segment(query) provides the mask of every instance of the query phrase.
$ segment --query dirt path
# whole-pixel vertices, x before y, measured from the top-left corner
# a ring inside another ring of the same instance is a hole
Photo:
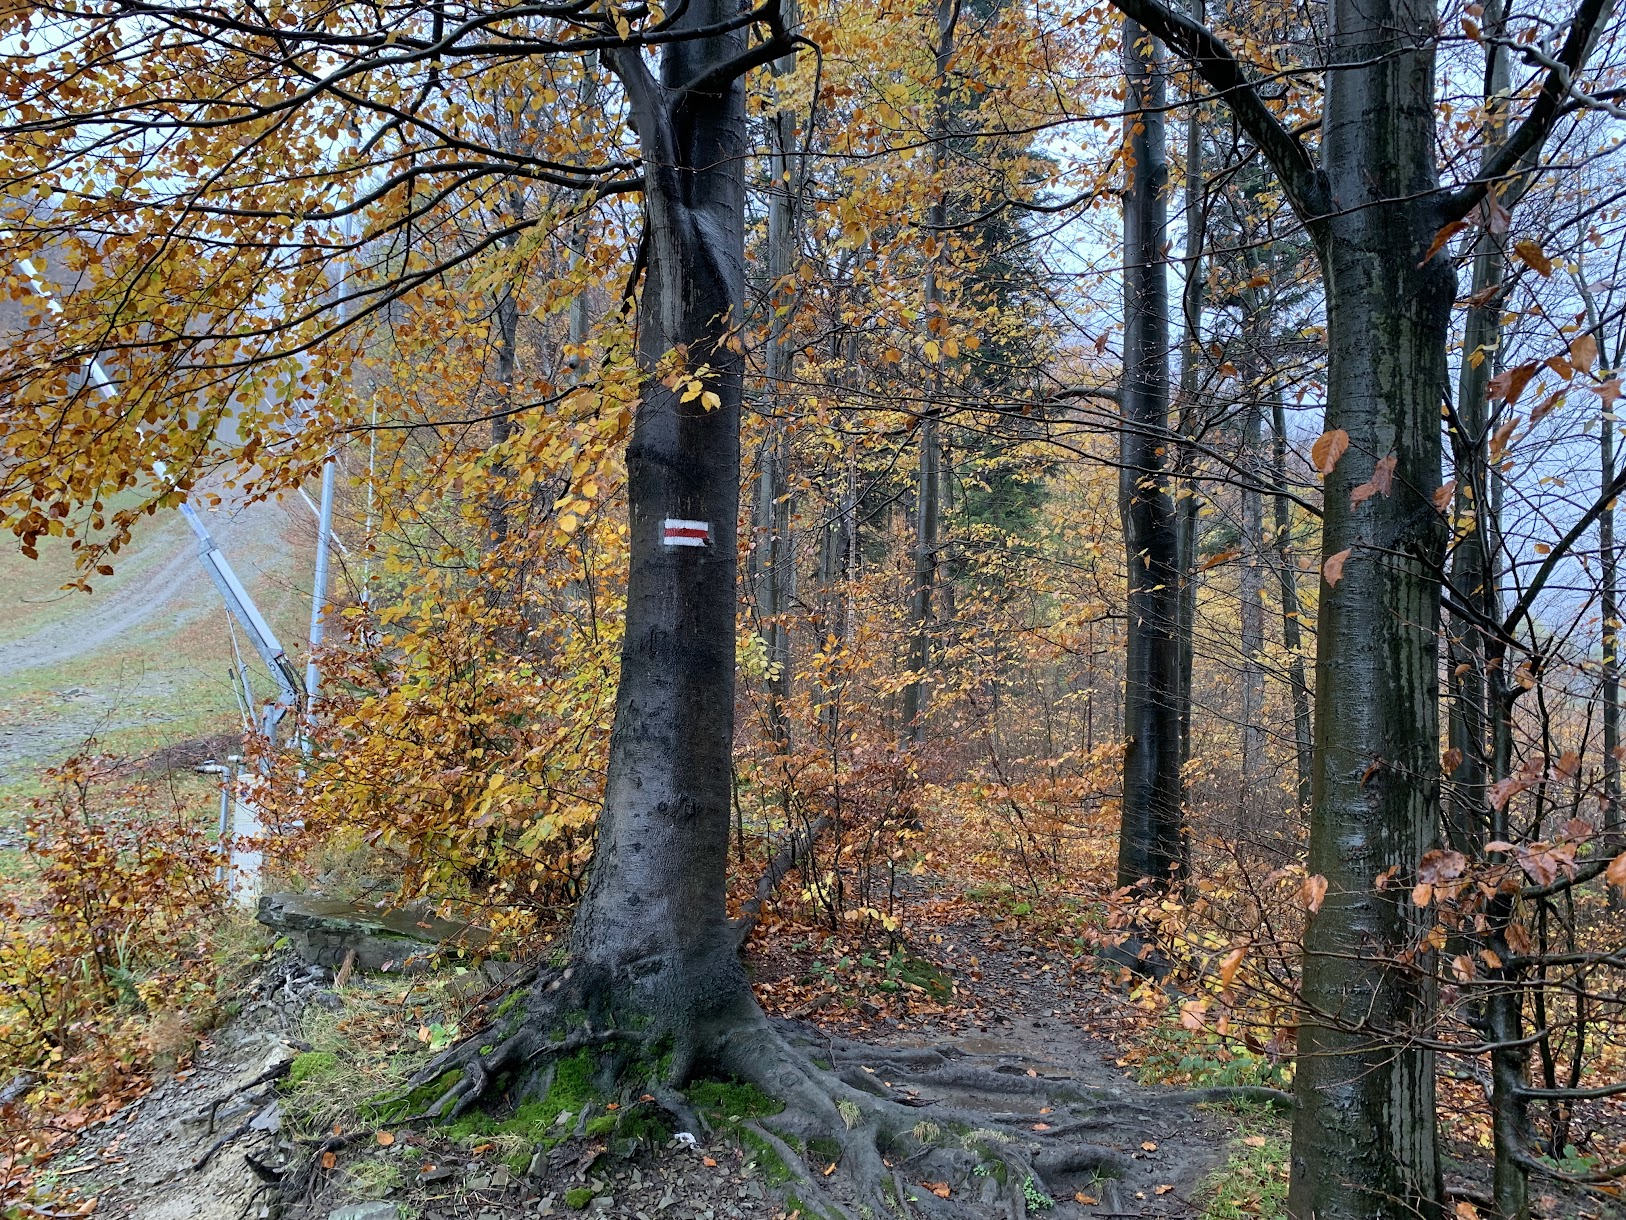
[[[969,954],[974,948],[989,987],[1023,986],[1023,998],[991,1010],[979,1003],[921,1023],[907,1020],[870,1029],[871,1041],[848,1039],[830,1023],[786,1022],[786,1034],[853,1084],[905,1100],[929,1122],[935,1109],[982,1113],[988,1127],[1039,1148],[1052,1130],[1106,1149],[1121,1162],[1118,1178],[1102,1177],[1087,1169],[1045,1176],[1054,1204],[1041,1211],[1056,1220],[1197,1220],[1201,1181],[1224,1161],[1227,1117],[1133,1083],[1114,1065],[1115,1051],[1069,1018],[1069,1005],[1089,1005],[1097,985],[1064,974],[1033,986],[1034,960],[990,930],[967,927],[957,943]],[[285,1214],[319,1220],[389,1220],[398,1204],[427,1220],[496,1220],[574,1214],[565,1197],[574,1191],[591,1191],[588,1217],[626,1217],[630,1220],[782,1220],[784,1207],[758,1160],[721,1134],[690,1144],[679,1140],[625,1161],[607,1154],[602,1141],[574,1138],[518,1174],[503,1164],[504,1149],[454,1143],[433,1127],[395,1133],[396,1147],[377,1147],[370,1133],[342,1151],[309,1205]],[[286,961],[258,984],[244,1013],[216,1035],[185,1079],[168,1081],[79,1149],[66,1168],[83,1194],[99,1194],[98,1215],[131,1220],[230,1220],[255,1215],[270,1196],[247,1158],[275,1165],[289,1149],[276,1132],[276,1088],[257,1079],[299,1049],[300,1013],[308,1004],[333,1004],[323,972]],[[970,1178],[954,1183],[952,1200],[964,1216],[993,1216]],[[948,1184],[918,1181],[902,1166],[904,1180],[936,1206]],[[839,1164],[826,1179],[833,1197],[844,1196]],[[432,1168],[402,1181],[401,1164]],[[221,1136],[231,1137],[205,1160]]]

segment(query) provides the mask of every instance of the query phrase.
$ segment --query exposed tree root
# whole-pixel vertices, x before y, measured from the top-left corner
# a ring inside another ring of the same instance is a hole
[[[593,1049],[595,1087],[623,1104],[633,1097],[668,1112],[679,1129],[706,1135],[708,1112],[679,1090],[696,1077],[730,1079],[754,1086],[783,1109],[711,1118],[722,1132],[753,1148],[805,1213],[831,1220],[878,1220],[885,1215],[1023,1217],[1077,1175],[1124,1176],[1129,1162],[1095,1136],[1120,1136],[1126,1125],[1150,1129],[1173,1108],[1216,1099],[1280,1100],[1272,1090],[1208,1090],[1131,1093],[1081,1087],[1076,1081],[1031,1075],[1011,1061],[956,1052],[879,1047],[830,1038],[809,1038],[803,1030],[771,1023],[749,997],[722,1005],[704,1021],[679,1024],[655,1014],[620,1012],[602,974],[589,978],[563,971],[543,976],[499,1006],[494,1024],[434,1057],[388,1103],[405,1115],[394,1122],[451,1121],[477,1103],[545,1096],[563,1060]],[[831,1161],[843,1172],[826,1176]]]

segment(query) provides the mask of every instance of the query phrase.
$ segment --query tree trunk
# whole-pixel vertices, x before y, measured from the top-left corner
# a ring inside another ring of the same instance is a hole
[[[1246,408],[1242,440],[1242,469],[1247,475],[1241,491],[1242,556],[1238,575],[1240,642],[1242,657],[1241,706],[1241,780],[1239,790],[1239,824],[1246,830],[1262,824],[1267,812],[1259,808],[1267,766],[1264,756],[1266,736],[1263,723],[1264,687],[1263,653],[1265,612],[1263,596],[1265,554],[1263,504],[1260,482],[1261,406],[1257,399],[1260,387],[1256,382],[1249,392],[1254,398]]]
[[[1122,28],[1122,54],[1128,86],[1126,137],[1130,156],[1124,206],[1125,326],[1121,407],[1119,504],[1125,538],[1128,580],[1125,665],[1123,794],[1117,884],[1133,885],[1147,877],[1158,887],[1185,876],[1186,848],[1181,817],[1179,586],[1177,530],[1164,470],[1169,410],[1169,329],[1167,311],[1165,84],[1157,44],[1134,22],[1126,19]]]
[[[1273,383],[1270,389],[1273,431],[1272,457],[1275,483],[1273,540],[1277,558],[1284,647],[1288,655],[1290,693],[1293,711],[1296,766],[1296,794],[1298,811],[1306,814],[1311,806],[1312,748],[1310,698],[1305,672],[1300,609],[1297,587],[1297,562],[1292,550],[1292,527],[1291,502],[1287,494],[1287,442],[1284,405],[1280,388]]]
[[[902,693],[903,738],[906,745],[917,746],[923,742],[928,703],[927,672],[930,662],[933,591],[937,569],[941,518],[942,462],[940,427],[937,412],[942,389],[941,363],[933,360],[928,374],[932,387],[920,422],[915,524],[910,606],[911,633],[908,666],[910,678]],[[933,164],[935,192],[929,215],[930,230],[940,249],[945,237],[947,209],[947,186],[943,176],[946,163],[946,131],[950,64],[954,51],[955,28],[960,8],[958,0],[937,0],[938,37],[935,55],[936,98],[933,123]],[[944,314],[937,264],[940,252],[928,262],[923,289],[924,316],[929,326],[935,326]]]
[[[1207,204],[1202,138],[1203,116],[1201,105],[1193,105],[1186,129],[1184,218],[1186,231],[1183,261],[1182,320],[1179,395],[1176,428],[1182,437],[1193,436],[1201,427],[1201,362],[1202,322],[1206,285],[1205,259]],[[1177,670],[1178,676],[1179,755],[1182,771],[1191,758],[1193,649],[1198,583],[1196,556],[1198,514],[1201,502],[1195,468],[1196,456],[1189,445],[1181,445],[1177,459],[1179,467],[1176,536],[1179,581]],[[1200,23],[1205,16],[1203,0],[1192,0],[1192,17]]]
[[[757,487],[757,538],[754,550],[756,599],[770,669],[767,680],[769,726],[776,748],[788,750],[790,739],[786,708],[790,692],[792,662],[788,617],[795,594],[794,550],[792,544],[792,496],[789,478],[789,441],[779,408],[790,369],[790,351],[786,340],[790,303],[783,284],[793,269],[796,250],[797,201],[801,191],[801,167],[797,148],[796,115],[783,105],[770,118],[770,178],[766,254],[770,314],[765,354],[767,430]],[[790,71],[794,60],[788,56],[772,65],[776,78]]]
[[[1429,499],[1441,483],[1440,407],[1447,384],[1446,345],[1455,279],[1446,257],[1423,258],[1442,221],[1435,193],[1433,7],[1429,0],[1339,0],[1332,57],[1355,68],[1329,73],[1321,151],[1326,210],[1310,221],[1326,282],[1330,360],[1326,428],[1347,432],[1350,448],[1325,481],[1324,558],[1344,560],[1336,586],[1323,577],[1318,623],[1312,820],[1307,870],[1328,882],[1323,903],[1306,930],[1289,1213],[1296,1220],[1438,1219],[1445,1208],[1436,1136],[1433,1053],[1412,1040],[1430,1034],[1435,994],[1430,969],[1401,967],[1430,921],[1409,902],[1407,884],[1377,885],[1386,869],[1408,878],[1434,840],[1438,817],[1438,578],[1445,533]],[[1350,493],[1393,455],[1392,490],[1354,506]]]

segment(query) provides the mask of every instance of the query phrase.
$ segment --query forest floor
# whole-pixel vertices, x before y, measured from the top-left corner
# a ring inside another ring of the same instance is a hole
[[[863,1066],[863,1046],[930,1049],[1013,1078],[1112,1101],[1112,1128],[1092,1131],[1091,1139],[1121,1154],[1129,1168],[1120,1179],[1080,1176],[1048,1181],[1055,1217],[1152,1218],[1269,1215],[1268,1200],[1238,1199],[1244,1210],[1214,1210],[1215,1174],[1238,1149],[1254,1159],[1268,1146],[1278,1155],[1280,1119],[1266,1109],[1157,1104],[1171,1090],[1140,1085],[1123,1070],[1128,1059],[1098,1031],[1114,1028],[1124,998],[1114,988],[1018,942],[989,920],[945,930],[939,958],[965,982],[947,1004],[823,1006],[790,1028],[892,1086],[887,1069]],[[268,1073],[310,1047],[310,1031],[343,1003],[322,971],[282,956],[266,968],[239,1015],[209,1036],[188,1071],[177,1074],[94,1130],[52,1165],[56,1182],[77,1201],[97,1199],[96,1215],[134,1220],[229,1220],[275,1213],[271,1184],[254,1175],[253,1163],[274,1162],[285,1102]],[[339,1154],[296,1215],[343,1220],[382,1220],[395,1215],[434,1220],[585,1214],[655,1220],[766,1220],[787,1215],[771,1166],[723,1130],[616,1157],[603,1140],[579,1135],[530,1162],[502,1139],[453,1138],[442,1129],[421,1127],[366,1136]],[[1020,1089],[1000,1094],[905,1085],[897,1088],[928,1119],[937,1101],[984,1111],[990,1124],[1008,1132],[1090,1123],[1088,1107]],[[834,1163],[820,1168],[839,1198],[842,1167]],[[921,1180],[917,1188],[943,1198],[950,1185]],[[1285,1158],[1265,1172],[1285,1175]]]

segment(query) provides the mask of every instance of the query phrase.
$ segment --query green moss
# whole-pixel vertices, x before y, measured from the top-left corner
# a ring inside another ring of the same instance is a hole
[[[299,1055],[292,1061],[288,1075],[287,1082],[289,1087],[297,1087],[308,1081],[331,1073],[337,1066],[337,1057],[334,1053],[310,1051]]]
[[[567,1190],[565,1197],[565,1202],[568,1207],[577,1210],[585,1209],[591,1202],[595,1196],[594,1189],[587,1187],[578,1187]]]
[[[461,1076],[457,1069],[450,1069],[439,1077],[403,1095],[376,1098],[360,1107],[358,1113],[364,1122],[391,1122],[420,1115],[449,1090]]]
[[[585,1127],[585,1133],[592,1137],[605,1137],[617,1129],[618,1122],[617,1116],[611,1112],[594,1118],[588,1121]]]
[[[771,1143],[756,1132],[747,1127],[741,1126],[737,1133],[742,1144],[751,1150],[752,1156],[766,1183],[775,1188],[795,1179],[795,1175]]]
[[[753,1118],[778,1114],[785,1108],[783,1103],[750,1084],[736,1081],[705,1080],[693,1084],[689,1091],[689,1100],[699,1110],[726,1118]]]
[[[616,1138],[644,1142],[654,1145],[662,1144],[671,1138],[673,1129],[663,1110],[651,1105],[638,1105],[621,1112],[616,1127]]]
[[[525,992],[521,989],[511,992],[502,999],[495,1011],[495,1016],[500,1018],[505,1016],[523,1000]]]

